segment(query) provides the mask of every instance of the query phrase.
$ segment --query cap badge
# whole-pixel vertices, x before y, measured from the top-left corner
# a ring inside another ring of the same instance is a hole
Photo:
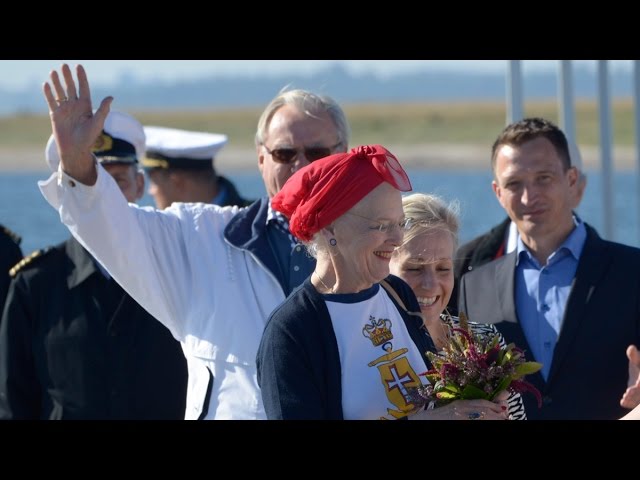
[[[109,135],[107,133],[103,132],[98,138],[94,144],[92,148],[92,152],[99,152],[108,151],[112,150],[113,146],[113,138]]]

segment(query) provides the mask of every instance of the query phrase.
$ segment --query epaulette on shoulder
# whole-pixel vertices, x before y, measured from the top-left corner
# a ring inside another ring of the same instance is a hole
[[[43,258],[45,254],[52,250],[52,247],[48,247],[46,248],[37,250],[22,259],[14,266],[9,270],[9,275],[14,278],[18,273],[28,265],[33,265],[34,260]]]
[[[18,245],[21,243],[21,237],[17,234],[8,228],[2,225],[0,225],[0,231],[12,240]]]

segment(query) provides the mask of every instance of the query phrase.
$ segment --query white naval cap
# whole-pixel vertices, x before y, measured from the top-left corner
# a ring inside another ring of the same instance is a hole
[[[144,126],[146,137],[146,153],[142,161],[143,166],[148,169],[157,168],[176,168],[187,169],[212,168],[214,158],[222,147],[227,143],[228,137],[223,134],[189,131],[179,129],[154,126]]]
[[[103,164],[116,163],[133,164],[143,157],[145,149],[145,134],[142,124],[129,114],[117,111],[110,111],[106,118],[103,131],[97,140],[92,149],[99,162]],[[45,152],[47,161],[52,171],[56,171],[60,162],[57,146],[53,134],[48,141]]]

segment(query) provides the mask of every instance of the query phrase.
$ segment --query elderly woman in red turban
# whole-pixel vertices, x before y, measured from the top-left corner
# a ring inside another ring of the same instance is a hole
[[[412,402],[412,390],[427,380],[419,374],[431,368],[425,352],[436,348],[422,327],[422,318],[408,312],[421,311],[411,288],[399,278],[389,275],[389,263],[394,250],[402,244],[405,222],[400,193],[412,190],[409,179],[394,155],[380,145],[356,147],[348,153],[336,154],[314,162],[295,173],[272,199],[272,207],[289,218],[291,233],[305,242],[309,252],[317,258],[316,268],[312,275],[272,313],[262,338],[257,357],[258,378],[267,415],[271,419],[395,419],[413,416],[420,408]],[[506,418],[501,405],[482,400],[462,402],[469,411],[482,411],[486,418]],[[421,413],[420,417],[439,416],[433,413],[440,409],[454,418],[455,409],[443,407]]]

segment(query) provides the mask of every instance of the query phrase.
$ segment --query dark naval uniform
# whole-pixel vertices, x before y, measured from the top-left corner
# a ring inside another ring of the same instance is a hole
[[[218,176],[217,179],[218,185],[220,190],[224,191],[224,197],[223,201],[219,206],[234,206],[236,205],[242,207],[248,206],[256,200],[248,200],[241,196],[235,186],[231,181],[226,178],[222,176]]]
[[[41,251],[17,268],[7,296],[7,308],[0,327],[0,419],[184,419],[187,378],[186,362],[180,345],[165,327],[142,308],[111,279],[107,279],[87,252],[75,239],[71,238],[58,246]]]
[[[0,316],[1,316],[4,303],[11,279],[9,273],[10,269],[20,261],[23,257],[20,247],[21,238],[13,232],[0,224]]]

